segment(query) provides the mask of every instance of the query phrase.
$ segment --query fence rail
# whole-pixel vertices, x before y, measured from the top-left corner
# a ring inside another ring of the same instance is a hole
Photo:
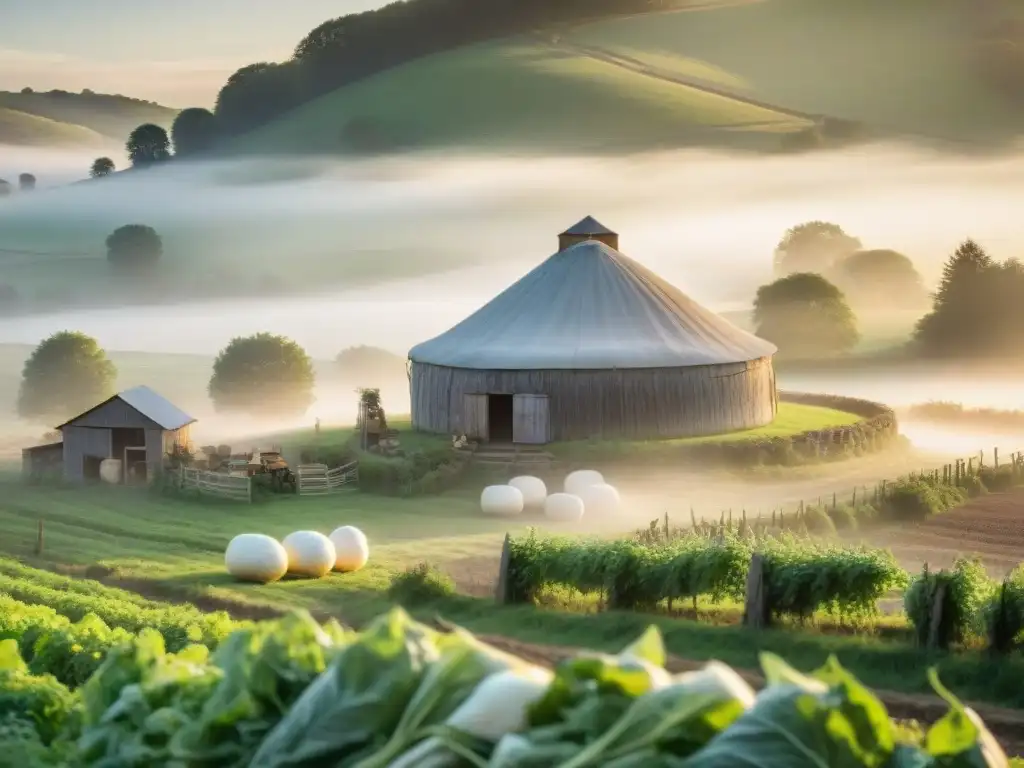
[[[297,490],[299,495],[325,495],[354,489],[358,479],[358,462],[352,462],[343,466],[331,469],[325,464],[307,464],[298,466],[295,472],[297,479]]]
[[[203,495],[207,495],[230,500],[251,503],[252,499],[252,479],[247,476],[239,476],[182,467],[181,472],[181,485],[183,489],[192,489]]]

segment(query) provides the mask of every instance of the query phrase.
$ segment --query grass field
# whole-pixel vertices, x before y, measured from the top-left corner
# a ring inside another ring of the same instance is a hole
[[[169,128],[178,111],[156,104],[114,95],[89,93],[21,92],[0,91],[0,144],[55,147],[117,145],[123,145],[131,131],[140,124],[153,123]]]
[[[341,131],[349,120],[369,120],[381,137],[396,147],[430,148],[457,145],[483,149],[522,150],[541,149],[571,152],[641,150],[713,143],[725,138],[719,129],[729,127],[739,133],[729,135],[728,144],[777,145],[779,133],[801,128],[805,122],[774,111],[636,73],[597,59],[527,39],[517,39],[473,46],[416,61],[375,76],[311,102],[283,118],[236,141],[235,148],[248,152],[335,152],[342,148]],[[600,125],[600,131],[585,128]]]
[[[70,124],[4,107],[0,100],[0,144],[47,147],[90,146],[101,147],[105,141],[104,137],[92,130],[80,125]],[[17,179],[7,179],[14,184]]]
[[[760,0],[672,12],[645,14],[468,47],[411,62],[326,95],[237,141],[234,148],[248,152],[335,152],[343,149],[342,130],[350,120],[365,121],[373,137],[385,148],[428,148],[459,145],[483,149],[578,151],[626,151],[697,145],[779,149],[781,134],[808,126],[815,115],[861,121],[872,136],[901,136],[984,145],[999,144],[1017,136],[1024,110],[982,82],[970,57],[963,5],[959,0],[866,0],[854,4],[829,0]]]
[[[566,45],[592,46],[635,59],[655,69],[678,70],[680,59],[698,61],[738,92],[796,110],[860,121],[887,133],[903,133],[981,143],[1000,142],[1017,136],[1024,109],[996,93],[977,77],[968,55],[965,5],[957,0],[862,0],[853,4],[831,0],[762,0],[698,13],[682,12],[639,16],[582,26],[565,34]]]

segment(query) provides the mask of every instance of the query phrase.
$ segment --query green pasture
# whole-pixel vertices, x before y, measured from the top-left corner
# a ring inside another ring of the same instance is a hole
[[[317,153],[342,151],[342,130],[351,120],[367,121],[380,138],[396,148],[431,148],[452,146],[509,151],[634,151],[714,143],[777,147],[779,134],[804,127],[805,122],[781,113],[642,74],[531,38],[518,38],[471,46],[410,62],[324,96],[234,142],[233,148],[248,153],[296,152]],[[724,134],[722,128],[734,129],[736,133]]]
[[[642,15],[583,25],[564,34],[564,45],[596,47],[637,60],[657,71],[676,73],[735,89],[736,93],[790,109],[863,122],[883,134],[916,134],[923,137],[982,143],[1004,142],[1019,135],[1024,108],[996,92],[977,76],[977,64],[970,58],[967,6],[959,0],[857,0],[761,0],[695,12],[687,11]]]

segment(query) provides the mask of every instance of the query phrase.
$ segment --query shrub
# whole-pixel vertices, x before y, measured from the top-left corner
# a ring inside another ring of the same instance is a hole
[[[987,612],[994,590],[994,585],[987,575],[983,566],[978,559],[957,558],[951,570],[930,571],[926,563],[919,575],[914,578],[904,595],[904,608],[913,627],[919,644],[926,645],[929,638],[932,610],[936,592],[940,585],[945,585],[946,590],[942,606],[941,621],[937,631],[936,644],[941,648],[947,648],[955,642],[962,642],[973,636],[979,636],[984,632]]]
[[[811,506],[804,509],[803,522],[808,532],[814,535],[823,536],[831,536],[836,534],[836,527],[829,515],[824,509],[816,506]]]
[[[933,486],[920,480],[903,480],[891,485],[884,502],[884,511],[887,517],[902,521],[919,521],[944,511],[948,508],[940,495]]]
[[[387,593],[389,599],[403,606],[413,605],[451,596],[455,593],[455,584],[450,576],[427,562],[421,562],[392,577]]]
[[[857,511],[845,504],[841,504],[827,510],[830,519],[837,531],[855,531],[858,527],[858,518]]]
[[[1004,465],[997,468],[986,466],[980,468],[977,477],[985,489],[994,492],[1002,492],[1008,490],[1014,486],[1016,482],[1016,478],[1013,471],[1013,467],[1008,465]]]

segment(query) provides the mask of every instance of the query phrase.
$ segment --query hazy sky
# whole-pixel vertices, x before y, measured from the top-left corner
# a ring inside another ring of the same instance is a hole
[[[241,66],[261,60],[279,60],[287,57],[305,34],[326,19],[383,5],[382,0],[172,0],[0,0],[0,90],[19,90],[27,85],[39,90],[58,88],[75,91],[87,88],[103,92],[115,92],[156,101],[173,106],[210,106],[227,76]]]

